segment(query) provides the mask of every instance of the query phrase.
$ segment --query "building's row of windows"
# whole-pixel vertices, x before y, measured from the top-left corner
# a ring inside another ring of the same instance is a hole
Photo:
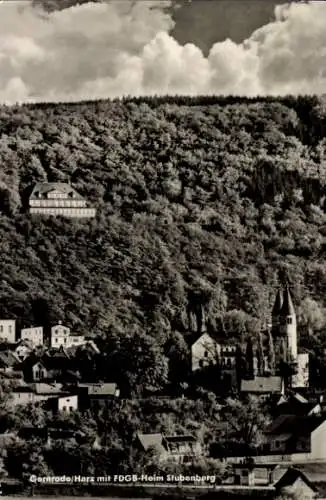
[[[8,325],[8,333],[11,334],[12,332],[12,325]],[[4,332],[4,325],[0,325],[0,334]]]
[[[74,208],[76,209],[70,208],[47,208],[43,207],[45,208],[35,209],[31,209],[32,214],[33,213],[37,213],[46,215],[69,215],[84,216],[95,215],[95,209],[81,208]]]
[[[38,207],[85,207],[86,205],[86,201],[84,200],[77,200],[63,199],[57,200],[59,199],[55,199],[50,201],[48,200],[31,200],[31,206]]]
[[[57,192],[53,191],[49,193],[48,192],[47,197],[49,199],[63,199],[68,197],[67,193]],[[72,192],[68,194],[72,197],[74,196],[74,193]]]

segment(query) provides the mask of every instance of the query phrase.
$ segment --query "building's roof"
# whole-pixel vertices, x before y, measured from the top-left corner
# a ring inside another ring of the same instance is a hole
[[[265,434],[268,435],[281,436],[279,435],[289,434],[299,436],[308,436],[325,421],[326,417],[312,415],[308,416],[285,415],[281,415],[275,419],[270,426],[265,429]]]
[[[256,377],[251,380],[241,380],[241,392],[254,393],[262,393],[260,394],[269,393],[274,393],[282,391],[282,378],[277,376],[272,376],[268,377]]]
[[[159,451],[163,451],[164,449],[162,442],[163,440],[163,435],[160,433],[156,433],[146,434],[138,433],[137,436],[144,450],[146,451],[151,448],[154,448]]]
[[[116,383],[112,383],[94,384],[81,383],[77,386],[88,388],[88,395],[91,396],[114,396],[116,393],[117,389],[117,385]]]
[[[84,199],[72,186],[66,183],[55,182],[57,183],[37,183],[34,188],[30,197],[30,200],[33,200],[46,197],[46,195],[52,191],[58,191],[66,195],[67,199],[73,198],[76,199]]]
[[[62,388],[62,384],[57,383],[53,384],[41,383],[33,383],[35,384],[30,384],[31,388],[33,388],[36,394],[53,394],[53,395],[65,393]]]
[[[296,468],[295,468],[290,467],[285,473],[274,485],[274,487],[278,490],[291,486],[299,479],[300,479],[315,492],[317,492],[316,488],[307,477],[303,472]]]
[[[14,354],[13,352],[9,351],[0,351],[0,366],[12,367],[18,364],[20,361]]]
[[[289,288],[285,287],[283,295],[283,303],[280,311],[280,315],[285,316],[294,316],[295,314],[295,310],[290,292]]]
[[[282,289],[279,289],[276,295],[275,302],[272,311],[272,315],[274,316],[278,316],[280,313],[282,307],[283,301],[283,294]]]

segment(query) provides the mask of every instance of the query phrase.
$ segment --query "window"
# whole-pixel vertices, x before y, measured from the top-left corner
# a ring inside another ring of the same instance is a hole
[[[55,342],[58,343],[59,339],[57,338],[56,337]]]
[[[62,408],[63,411],[66,411],[67,409],[66,405],[65,407],[64,405]]]
[[[292,317],[287,317],[287,324],[292,324]]]
[[[73,406],[69,406],[69,410],[72,411],[73,411]]]
[[[3,325],[0,325],[0,333],[3,333]]]
[[[208,357],[208,353],[207,349],[204,353],[204,357],[207,358]]]
[[[9,333],[12,333],[12,325],[9,325]]]

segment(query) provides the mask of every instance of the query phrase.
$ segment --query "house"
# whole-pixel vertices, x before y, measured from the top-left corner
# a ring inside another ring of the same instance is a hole
[[[16,321],[14,320],[0,320],[0,340],[4,342],[11,343],[15,343],[16,339]]]
[[[67,396],[62,396],[58,398],[57,403],[57,408],[59,412],[70,413],[74,411],[78,410],[78,395],[71,395]]]
[[[63,326],[61,321],[59,321],[57,325],[54,325],[51,329],[51,348],[58,348],[62,346],[67,347],[68,347],[68,339],[70,335],[70,328]]]
[[[39,357],[33,353],[25,359],[21,364],[21,369],[24,375],[24,380],[27,382],[36,382],[43,381],[48,379],[48,371],[45,365]]]
[[[71,335],[70,328],[63,326],[61,322],[51,328],[51,348],[58,348],[63,347],[68,348],[85,344],[85,337],[78,335]]]
[[[172,436],[164,436],[163,440],[163,444],[167,451],[167,457],[172,460],[179,463],[188,463],[195,457],[202,456],[202,449],[200,444],[194,436],[190,435],[174,435]]]
[[[230,344],[225,345],[225,344],[219,342],[206,332],[204,332],[196,339],[191,344],[191,349],[192,371],[195,372],[205,367],[219,363],[223,370],[234,370],[236,363],[237,346]]]
[[[264,432],[264,443],[262,447],[262,455],[275,455],[283,457],[280,461],[288,460],[294,462],[310,462],[314,460],[326,460],[326,417],[315,415],[306,416],[284,415],[280,415]]]
[[[250,486],[256,486],[260,485],[265,486],[269,485],[273,483],[274,473],[275,469],[279,466],[273,465],[255,464],[253,460],[252,461],[244,459],[240,464],[234,464],[233,469],[233,479],[235,485]]]
[[[97,384],[89,383],[78,383],[77,390],[81,396],[81,398],[84,402],[84,404],[88,404],[92,406],[100,404],[102,405],[120,396],[120,390],[116,383],[101,383]]]
[[[297,498],[307,500],[317,498],[318,492],[317,488],[314,485],[303,472],[298,469],[294,468],[289,468],[281,478],[274,485],[275,490],[279,493],[289,494],[290,498],[294,494],[298,494]]]
[[[137,442],[143,451],[147,451],[152,450],[158,454],[158,460],[162,462],[171,461],[179,463],[190,463],[195,458],[201,456],[203,454],[201,445],[193,435],[178,435],[168,436],[158,433],[145,434],[139,433],[137,435]]]
[[[43,327],[28,327],[30,328],[25,328],[21,330],[21,339],[24,341],[28,341],[30,345],[34,348],[43,345],[44,340],[43,337]]]
[[[23,339],[23,340],[18,341],[14,347],[12,352],[14,352],[14,353],[20,361],[24,361],[32,352],[33,351],[33,347],[31,343],[27,340]]]
[[[35,401],[34,394],[35,396],[34,390],[33,388],[23,381],[20,381],[17,386],[13,388],[11,395],[10,401],[9,402],[10,406],[14,407],[18,405],[26,406],[26,405],[34,403]]]
[[[241,393],[244,394],[257,396],[266,397],[273,394],[284,394],[284,382],[282,378],[278,376],[270,376],[266,377],[258,376],[253,379],[249,380],[242,379],[241,384]]]
[[[35,214],[56,216],[54,215],[69,217],[82,218],[95,217],[96,213],[96,209],[88,206],[87,202],[70,184],[64,183],[37,183],[34,188],[29,199],[29,211],[31,215]]]

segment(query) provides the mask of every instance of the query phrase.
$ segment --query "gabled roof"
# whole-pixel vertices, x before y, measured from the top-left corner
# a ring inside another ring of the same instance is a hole
[[[289,468],[285,473],[274,485],[274,487],[278,490],[291,486],[299,479],[301,479],[306,485],[310,487],[312,491],[316,492],[318,491],[314,485],[311,482],[303,472],[295,468]]]
[[[283,383],[281,377],[275,376],[268,377],[256,377],[251,380],[241,380],[241,392],[254,393],[260,393],[262,394],[267,393],[278,393],[282,391]]]
[[[295,435],[299,437],[310,436],[312,432],[316,429],[325,421],[326,417],[324,416],[318,416],[312,415],[306,416],[286,415],[282,415],[277,417],[271,425],[263,432],[267,435],[272,435],[277,436],[287,434]]]
[[[58,191],[64,194],[69,198],[71,197],[71,194],[73,194],[74,199],[84,199],[72,186],[66,183],[55,182],[57,183],[38,183],[35,185],[29,200],[39,199],[40,197],[43,198],[52,191]]]
[[[0,351],[0,366],[12,367],[19,363],[21,361],[10,351]]]
[[[151,448],[155,448],[158,451],[163,451],[164,447],[162,443],[163,441],[163,435],[160,433],[156,433],[146,434],[138,433],[137,436],[144,450],[146,451]]]

